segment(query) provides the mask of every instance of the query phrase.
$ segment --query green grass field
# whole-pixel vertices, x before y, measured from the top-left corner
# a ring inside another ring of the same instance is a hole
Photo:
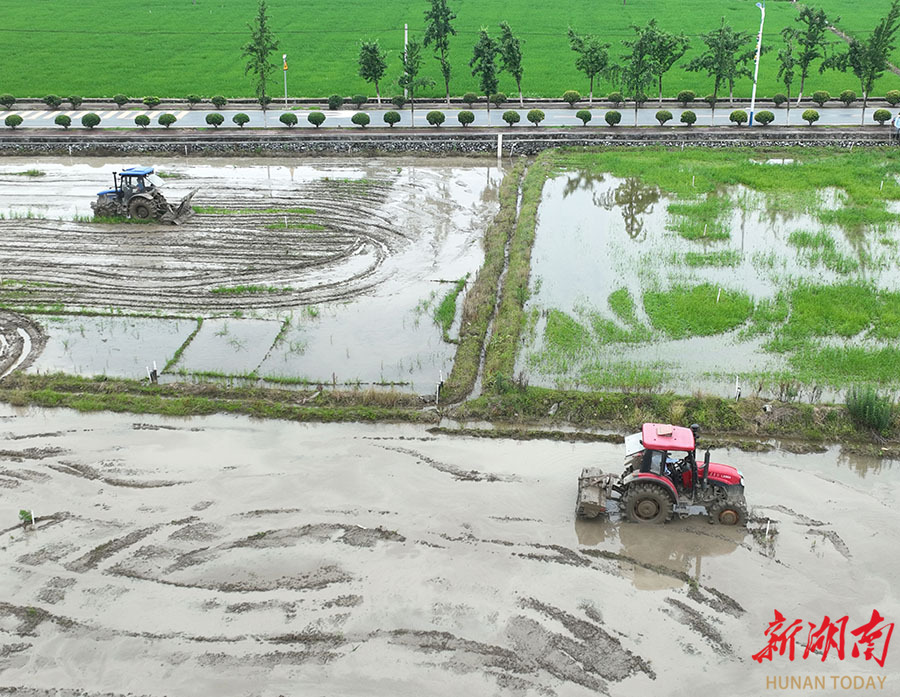
[[[0,76],[0,91],[20,97],[42,97],[49,93],[102,97],[121,92],[137,98],[150,94],[183,98],[185,94],[250,96],[253,85],[243,73],[240,47],[248,38],[247,24],[254,17],[256,0],[195,0],[158,0],[153,3],[111,3],[92,0],[70,3],[0,0],[0,37],[6,49],[5,67]],[[567,26],[584,33],[596,33],[611,43],[614,56],[622,52],[621,40],[631,36],[629,24],[643,25],[654,16],[664,29],[687,33],[694,45],[687,58],[697,53],[700,33],[714,28],[723,16],[737,29],[756,34],[760,15],[752,0],[683,0],[677,3],[667,0],[598,0],[590,4],[568,0],[542,4],[493,0],[451,0],[457,34],[450,45],[453,68],[451,91],[455,96],[477,89],[467,64],[479,30],[484,25],[496,36],[498,22],[506,20],[524,41],[524,90],[527,96],[559,96],[566,88],[588,92],[588,81],[576,71],[566,37]],[[291,96],[367,93],[374,96],[374,90],[357,76],[358,41],[376,37],[390,54],[383,94],[395,94],[404,23],[409,23],[411,37],[422,38],[427,0],[397,0],[386,5],[368,0],[319,3],[269,0],[270,14],[281,52],[289,54],[288,91]],[[867,33],[888,8],[890,0],[868,0],[863,4],[843,0],[814,0],[810,3],[842,18],[839,27],[850,33]],[[779,31],[794,21],[798,5],[787,2],[769,2],[764,37],[773,44],[780,42]],[[666,78],[663,92],[670,97],[682,89],[692,89],[700,95],[713,91],[710,79],[675,67]],[[852,76],[831,72],[810,77],[805,92],[823,88],[833,93],[860,88]],[[775,50],[760,61],[759,96],[768,96],[784,89],[776,82]],[[877,95],[900,86],[900,77],[889,73],[876,86]],[[428,56],[423,73],[441,83],[438,64]],[[276,71],[270,91],[276,96],[283,93],[282,72]],[[736,94],[749,97],[751,84],[747,77],[736,85]],[[513,94],[514,80],[504,74],[500,89]],[[594,90],[603,96],[612,89],[602,81]],[[424,94],[442,95],[440,83]]]

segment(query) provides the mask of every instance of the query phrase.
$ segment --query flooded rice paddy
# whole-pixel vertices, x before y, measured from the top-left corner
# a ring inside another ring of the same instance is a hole
[[[845,658],[797,657],[755,662],[775,611],[808,623],[848,615],[851,628],[868,620],[874,608],[893,623],[900,614],[894,541],[900,532],[895,503],[900,492],[897,464],[844,455],[836,448],[817,454],[714,452],[714,460],[737,465],[745,474],[752,519],[749,529],[720,529],[698,516],[651,528],[611,520],[575,521],[576,478],[584,465],[621,466],[619,445],[473,439],[433,435],[420,426],[314,425],[224,416],[183,419],[0,407],[0,489],[4,503],[0,563],[4,594],[0,607],[0,691],[12,694],[173,694],[268,695],[310,693],[390,695],[394,694],[537,696],[664,694],[673,697],[722,692],[749,697],[764,693],[768,675],[855,675],[886,679],[884,695],[894,690],[900,673],[890,655],[884,669],[847,650]],[[27,530],[16,524],[19,509],[33,510],[38,524]]]
[[[170,368],[170,377],[180,373],[275,378],[310,382],[402,383],[427,392],[450,370],[455,345],[444,340],[431,315],[455,281],[478,270],[483,257],[480,239],[497,210],[497,191],[503,171],[483,161],[397,158],[388,160],[226,160],[133,162],[86,159],[29,160],[8,158],[0,165],[0,294],[5,302],[25,310],[150,315],[140,321],[84,317],[40,320],[50,338],[46,355],[37,359],[31,370],[141,377],[147,364],[167,365],[195,327],[192,317],[207,320]],[[175,202],[194,188],[197,215],[184,226],[93,223],[89,206],[98,191],[112,185],[112,172],[137,164],[152,164],[164,176],[166,197]],[[465,294],[458,297],[457,318]]]

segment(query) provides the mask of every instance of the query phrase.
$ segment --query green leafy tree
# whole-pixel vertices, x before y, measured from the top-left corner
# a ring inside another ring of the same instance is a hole
[[[241,128],[247,123],[248,123],[250,119],[248,115],[244,113],[238,113],[233,116],[232,121],[236,124]]]
[[[843,102],[845,106],[849,107],[853,102],[857,100],[857,94],[852,90],[843,90],[839,95],[838,99]]]
[[[470,92],[466,92],[463,96],[461,101],[467,105],[471,110],[472,104],[479,102],[479,97],[476,93]]]
[[[208,125],[212,125],[216,129],[224,123],[224,118],[222,114],[216,113],[214,112],[206,114],[205,120]]]
[[[194,105],[198,104],[202,102],[202,98],[199,95],[191,93],[193,94],[188,94],[185,98],[189,105],[189,108],[192,109]]]
[[[351,122],[356,125],[358,125],[362,128],[370,124],[370,118],[368,114],[364,112],[358,112],[353,114],[351,118]]]
[[[713,100],[711,105],[713,122],[715,113],[715,103],[718,99],[718,92],[723,83],[733,79],[739,69],[738,63],[735,54],[735,47],[740,41],[731,27],[726,24],[723,17],[719,28],[701,35],[705,48],[701,55],[689,61],[685,67],[689,72],[705,72],[714,82]],[[739,32],[745,36],[749,36],[743,32]]]
[[[819,114],[817,110],[812,109],[808,109],[803,112],[801,116],[803,120],[807,121],[810,126],[815,122],[819,120]]]
[[[588,78],[590,83],[589,104],[592,104],[594,80],[598,75],[602,75],[609,68],[609,60],[608,49],[610,44],[602,43],[599,38],[591,35],[578,35],[570,26],[568,33],[570,47],[577,55],[575,63],[577,69],[585,74]]]
[[[695,123],[697,118],[695,112],[688,110],[687,111],[683,111],[680,117],[680,121],[685,124],[689,127]]]
[[[49,108],[54,109],[59,108],[63,102],[63,99],[57,95],[50,94],[44,97],[43,101]]]
[[[4,106],[4,109],[9,109],[17,102],[14,96],[10,94],[2,94],[0,97],[0,106]]]
[[[578,91],[574,90],[566,90],[562,96],[562,100],[566,102],[570,107],[574,107],[577,102],[581,100],[581,95]]]
[[[422,59],[421,52],[421,44],[413,40],[409,40],[406,51],[400,54],[403,71],[397,82],[400,87],[406,90],[409,96],[409,102],[411,114],[411,127],[414,127],[414,117],[415,95],[420,88],[433,86],[436,82],[432,79],[420,76]]]
[[[427,112],[426,119],[429,124],[438,127],[445,122],[445,115],[442,111],[435,110]]]
[[[777,77],[785,85],[786,91],[785,100],[787,112],[786,124],[790,124],[790,94],[796,71],[799,66],[799,61],[795,53],[795,47],[799,40],[798,31],[790,27],[785,27],[781,33],[784,43],[777,55],[778,67]],[[776,94],[775,98],[777,107],[779,102]]]
[[[99,116],[95,113],[87,113],[82,117],[81,121],[83,126],[89,129],[92,129],[100,124],[101,120]]]
[[[660,110],[656,112],[655,117],[661,126],[662,126],[673,118],[673,116],[671,112],[667,110]]]
[[[392,127],[401,120],[401,116],[398,112],[394,111],[386,111],[383,117],[384,121],[391,127]]]
[[[680,102],[683,108],[687,107],[688,103],[693,102],[696,98],[696,93],[690,90],[681,90],[676,97],[676,101]]]
[[[266,90],[267,82],[277,67],[270,57],[278,48],[279,42],[275,39],[269,24],[268,9],[265,0],[259,0],[255,21],[247,25],[251,32],[251,38],[242,48],[241,58],[247,58],[244,73],[253,75],[255,94],[264,111],[268,103]]]
[[[892,106],[896,106],[900,101],[900,90],[888,90],[885,95],[885,100]]]
[[[298,121],[296,114],[289,112],[280,114],[279,121],[285,125],[289,128],[292,128],[297,125]]]
[[[215,95],[210,100],[213,105],[218,109],[222,109],[225,105],[227,103],[227,99],[221,95]]]
[[[824,57],[828,43],[826,39],[829,23],[825,13],[822,9],[814,9],[807,5],[801,5],[798,16],[794,20],[802,26],[795,33],[797,47],[798,47],[796,60],[799,71],[800,81],[797,105],[802,99],[805,81],[809,74],[812,64],[816,60]],[[834,23],[838,22],[841,18],[835,18]]]
[[[609,126],[614,126],[621,122],[621,113],[614,110],[610,110],[605,113],[604,118],[606,122]]]
[[[135,124],[143,129],[145,129],[150,125],[151,121],[149,117],[144,114],[139,114],[134,119]]]
[[[892,116],[890,111],[886,109],[876,109],[873,115],[873,119],[881,126],[883,126],[885,122],[890,121]]]
[[[515,79],[520,101],[520,107],[524,107],[521,83],[523,74],[521,40],[513,34],[509,24],[504,21],[499,24],[501,32],[499,41],[501,65],[502,69],[507,72]]]
[[[458,112],[457,117],[460,124],[465,127],[474,122],[475,116],[472,111],[463,110]]]
[[[588,122],[592,120],[592,115],[590,111],[585,109],[583,109],[576,112],[576,118],[582,121],[582,124],[586,126]]]
[[[177,119],[173,114],[165,113],[160,115],[158,119],[158,123],[168,129],[171,125],[175,123]]]
[[[151,96],[147,96],[142,100],[145,106],[149,109],[153,109],[161,103],[161,99],[159,97],[150,95]]]
[[[517,111],[513,110],[508,110],[502,113],[502,119],[511,127],[516,123],[517,123],[521,120],[521,116]]]
[[[811,100],[815,102],[821,109],[825,103],[831,99],[831,96],[829,92],[824,90],[818,90],[811,95]]]
[[[357,110],[361,108],[364,104],[368,102],[368,98],[366,95],[358,94],[352,96],[350,101],[354,104]]]
[[[83,102],[83,98],[78,95],[72,95],[67,98],[67,100],[73,109],[78,109]]]
[[[451,65],[449,61],[449,38],[457,33],[451,24],[457,17],[450,9],[446,0],[430,0],[430,6],[425,12],[425,32],[423,43],[425,47],[433,46],[434,54],[440,65],[441,73],[444,80],[446,101],[449,106],[450,100],[450,92],[449,87],[451,75]]]
[[[500,49],[498,42],[489,36],[487,29],[481,28],[479,38],[473,49],[473,56],[468,64],[472,69],[472,75],[478,78],[481,91],[485,96],[487,101],[488,122],[490,125],[490,97],[497,92],[499,80],[498,74],[497,59]]]
[[[650,54],[653,66],[653,71],[657,81],[659,102],[662,103],[663,85],[663,77],[684,55],[690,46],[690,41],[683,33],[676,35],[658,28],[655,18],[648,23]]]
[[[864,126],[868,98],[877,80],[881,78],[888,67],[888,59],[896,48],[895,40],[900,23],[900,0],[893,0],[886,16],[882,18],[871,33],[863,40],[852,38],[844,52],[833,54],[824,60],[820,70],[831,69],[845,71],[849,68],[859,81],[862,94],[862,115],[861,122]]]
[[[311,111],[307,117],[308,122],[315,126],[317,128],[323,124],[326,120],[326,116],[320,111]]]
[[[773,112],[767,110],[763,110],[754,115],[754,119],[759,123],[764,126],[768,125],[775,120],[775,116]]]
[[[505,93],[501,92],[499,92],[490,95],[489,100],[490,103],[494,104],[495,107],[499,109],[502,104],[506,103],[507,97]]]
[[[344,102],[344,97],[338,94],[334,94],[329,96],[327,100],[329,110],[336,110],[340,108]]]
[[[58,114],[55,119],[55,124],[63,127],[64,129],[68,129],[71,125],[71,118],[64,114]]]
[[[372,41],[361,42],[358,60],[359,70],[359,75],[367,82],[373,83],[376,91],[377,102],[380,106],[381,102],[379,83],[383,77],[387,69],[386,55],[380,46],[377,40]]]
[[[735,110],[730,113],[729,120],[739,126],[747,122],[748,116],[747,112],[743,110]]]
[[[402,95],[396,95],[391,98],[391,102],[396,108],[400,109],[404,107],[407,103],[407,98]]]
[[[636,35],[632,40],[623,40],[622,44],[630,51],[620,58],[623,64],[620,73],[620,79],[626,94],[634,100],[634,125],[637,126],[639,104],[646,100],[645,89],[655,81],[655,63],[652,51],[656,33],[655,20],[643,28],[632,25],[632,29]]]
[[[112,100],[120,109],[129,102],[129,97],[123,94],[119,93],[113,96]]]
[[[537,109],[529,110],[526,116],[527,120],[537,127],[545,118],[545,113],[541,110]]]

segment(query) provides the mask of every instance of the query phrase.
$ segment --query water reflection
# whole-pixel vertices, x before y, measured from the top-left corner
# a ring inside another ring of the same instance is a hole
[[[584,190],[593,192],[596,198],[598,187],[594,186],[595,183],[600,183],[605,181],[603,173],[576,171],[568,174],[563,190],[563,198],[567,198],[578,191]]]
[[[880,458],[846,451],[842,449],[837,458],[837,462],[838,466],[842,466],[855,473],[861,478],[865,478],[869,473],[877,475],[884,470],[892,468],[893,460]]]
[[[623,576],[629,577],[638,590],[657,590],[683,587],[687,576],[700,583],[703,558],[729,555],[743,545],[749,533],[747,529],[707,525],[705,516],[696,516],[686,521],[674,521],[664,525],[640,525],[603,519],[591,520],[576,519],[575,530],[579,544],[583,546],[602,546],[620,558]],[[615,550],[616,537],[621,547]]]
[[[602,193],[599,197],[595,194],[595,202],[609,210],[615,207],[620,207],[627,235],[633,240],[642,241],[646,238],[643,215],[653,212],[653,205],[660,200],[660,192],[657,187],[644,184],[639,178],[631,177],[625,179],[620,185],[613,190]]]

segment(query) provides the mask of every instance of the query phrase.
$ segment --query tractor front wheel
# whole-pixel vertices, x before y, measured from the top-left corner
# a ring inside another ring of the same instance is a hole
[[[731,526],[737,526],[746,524],[748,515],[745,506],[741,503],[725,501],[721,501],[710,506],[708,510],[709,519],[710,523]]]
[[[646,482],[630,484],[621,500],[623,513],[627,521],[648,524],[661,524],[671,519],[673,511],[673,502],[671,497],[660,485]]]
[[[131,202],[129,206],[129,213],[132,218],[144,220],[155,217],[156,211],[156,207],[153,201],[142,199],[138,199]]]

